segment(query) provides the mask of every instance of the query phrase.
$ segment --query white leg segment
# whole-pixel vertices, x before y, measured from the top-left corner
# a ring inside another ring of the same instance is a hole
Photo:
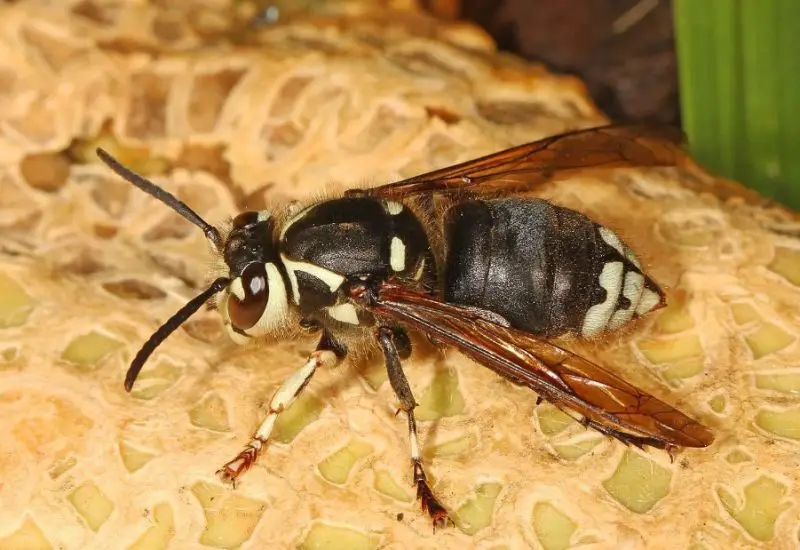
[[[226,481],[235,483],[240,475],[252,466],[262,449],[267,444],[279,414],[292,405],[308,384],[316,371],[321,366],[332,364],[336,362],[336,356],[333,351],[324,350],[311,353],[307,362],[282,383],[273,395],[269,405],[269,409],[266,417],[256,432],[253,438],[237,456],[221,468],[218,473]]]
[[[434,530],[438,527],[443,527],[452,523],[446,510],[434,495],[427,481],[427,477],[424,470],[421,458],[416,426],[413,410],[406,412],[408,419],[409,435],[411,456],[413,467],[413,480],[417,490],[417,498],[420,502],[423,510],[433,520]]]
[[[416,464],[420,463],[421,458],[419,445],[416,427],[412,413],[408,418],[409,422],[409,434],[410,446],[411,458],[415,465]]]

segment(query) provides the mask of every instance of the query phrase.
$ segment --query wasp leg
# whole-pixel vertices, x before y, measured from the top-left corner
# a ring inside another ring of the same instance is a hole
[[[585,419],[581,422],[584,426],[592,428],[603,434],[614,438],[627,445],[631,445],[636,447],[642,449],[646,446],[667,450],[671,455],[671,446],[659,438],[639,436],[623,432],[589,419]]]
[[[222,467],[217,472],[223,481],[231,483],[235,487],[239,479],[256,461],[268,444],[269,438],[279,414],[290,407],[307,386],[317,369],[322,366],[333,364],[345,356],[345,349],[326,332],[324,332],[316,350],[311,353],[306,363],[283,382],[273,395],[270,401],[267,416],[254,434],[253,438],[237,456]]]
[[[427,481],[420,454],[416,423],[413,411],[417,405],[415,401],[406,377],[402,369],[400,358],[394,341],[397,329],[382,327],[377,330],[377,337],[384,354],[390,384],[400,402],[400,408],[407,414],[410,445],[410,451],[413,468],[413,481],[417,489],[417,498],[420,502],[423,511],[428,514],[433,521],[434,530],[438,527],[443,527],[453,523],[444,507],[435,497]]]
[[[392,341],[398,353],[398,357],[402,360],[410,357],[412,350],[412,345],[410,339],[406,330],[401,327],[392,327]]]

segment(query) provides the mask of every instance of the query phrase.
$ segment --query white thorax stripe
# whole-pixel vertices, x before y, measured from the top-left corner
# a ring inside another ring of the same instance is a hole
[[[389,200],[384,200],[383,203],[386,210],[390,215],[395,216],[399,214],[403,211],[404,207],[401,203],[395,201]]]
[[[343,303],[337,305],[328,307],[327,310],[328,315],[334,319],[347,324],[358,325],[359,321],[356,309],[354,305],[350,303]]]
[[[301,271],[313,276],[324,282],[329,288],[332,293],[336,292],[345,280],[344,276],[334,272],[307,262],[297,261],[292,260],[283,254],[281,254],[281,259],[286,269],[292,292],[294,303],[299,305],[300,301],[299,289],[296,272]]]
[[[304,216],[306,212],[315,206],[312,204],[302,208],[299,203],[293,203],[287,213],[291,216],[289,220],[285,222],[278,239],[282,242],[288,230],[293,224]]]
[[[390,266],[394,272],[401,272],[405,270],[406,264],[406,248],[404,243],[399,237],[392,237],[390,245]]]

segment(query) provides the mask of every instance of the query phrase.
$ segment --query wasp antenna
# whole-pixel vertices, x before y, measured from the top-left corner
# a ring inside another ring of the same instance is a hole
[[[156,348],[204,304],[209,299],[229,285],[230,279],[220,276],[206,290],[188,302],[154,332],[137,353],[130,365],[125,377],[125,390],[130,392],[139,373],[149,357]]]
[[[98,147],[95,152],[101,160],[118,175],[141,190],[161,201],[189,221],[203,230],[206,236],[219,251],[221,245],[221,238],[218,230],[207,222],[181,200],[157,185],[123,165],[108,152]]]

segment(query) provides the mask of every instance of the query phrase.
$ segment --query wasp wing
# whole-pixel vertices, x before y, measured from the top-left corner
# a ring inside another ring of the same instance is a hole
[[[380,317],[387,317],[427,333],[439,340],[452,345],[474,360],[516,383],[530,388],[542,397],[562,409],[570,409],[582,415],[586,424],[628,443],[669,449],[675,447],[705,447],[713,442],[713,434],[709,429],[671,406],[628,383],[594,363],[525,332],[504,325],[489,312],[447,303],[392,283],[386,283],[381,287],[377,297],[365,298],[364,294],[357,298]]]
[[[351,190],[349,194],[366,194],[372,196],[397,199],[425,193],[446,193],[463,192],[476,196],[495,196],[529,191],[546,182],[565,177],[578,170],[670,166],[682,165],[689,158],[679,145],[684,140],[681,132],[671,127],[630,124],[602,126],[563,133],[397,182],[369,189]]]

